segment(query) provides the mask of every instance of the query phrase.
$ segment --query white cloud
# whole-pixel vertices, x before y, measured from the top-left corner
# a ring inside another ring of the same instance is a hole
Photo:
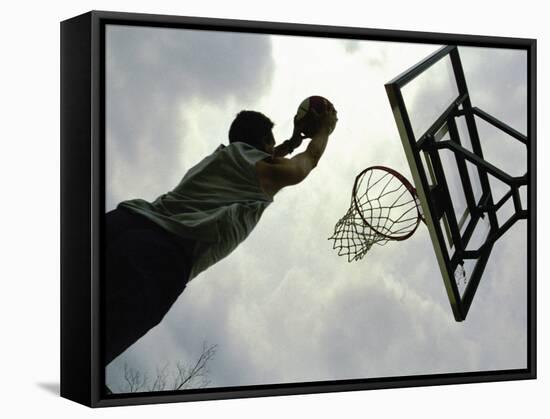
[[[191,106],[199,116],[203,110],[225,109],[235,102],[253,102],[270,83],[273,68],[268,37],[222,32],[207,32],[191,30],[108,25],[106,31],[106,123],[107,139],[106,150],[107,208],[112,209],[120,199],[140,197],[151,200],[175,185],[182,175],[181,156],[195,155],[197,144],[204,144],[207,131],[203,128],[202,135],[188,135],[187,129],[196,129],[196,124],[182,115],[182,111]],[[208,123],[202,126],[225,126],[227,120]],[[226,134],[217,141],[228,138]]]

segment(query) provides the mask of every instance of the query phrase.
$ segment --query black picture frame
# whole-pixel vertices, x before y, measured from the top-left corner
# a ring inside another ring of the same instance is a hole
[[[472,35],[417,32],[253,21],[95,11],[61,22],[61,203],[61,396],[91,407],[100,407],[205,400],[348,391],[405,387],[536,379],[536,47],[536,40]],[[285,384],[203,389],[155,393],[123,394],[106,394],[104,386],[105,379],[101,351],[102,330],[101,319],[101,274],[103,217],[105,204],[105,79],[104,64],[106,24],[183,28],[350,39],[362,39],[410,43],[449,44],[498,48],[522,49],[527,52],[528,74],[528,113],[527,136],[532,141],[527,145],[529,182],[528,196],[529,214],[528,221],[527,322],[527,369],[459,373]]]

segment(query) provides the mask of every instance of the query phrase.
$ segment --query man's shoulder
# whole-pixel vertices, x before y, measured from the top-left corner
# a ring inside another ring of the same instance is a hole
[[[298,160],[281,157],[275,157],[259,161],[256,165],[256,173],[261,186],[270,196],[274,196],[278,191],[287,186],[295,185],[303,180],[307,174]]]
[[[287,158],[281,157],[268,156],[264,158],[257,161],[255,165],[257,176],[260,178],[270,178],[279,176],[281,170],[288,170],[292,164],[291,160]]]
[[[257,163],[270,158],[270,154],[256,148],[244,142],[234,142],[225,147],[222,152],[224,157],[227,157],[235,163],[241,166],[245,166],[251,168],[255,167]]]
[[[260,166],[276,166],[287,165],[292,164],[291,159],[283,157],[279,157],[267,156],[265,158],[258,161],[256,165],[258,168],[258,164]]]

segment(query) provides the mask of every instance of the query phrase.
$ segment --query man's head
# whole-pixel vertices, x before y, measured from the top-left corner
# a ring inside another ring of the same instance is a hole
[[[272,152],[275,142],[272,131],[274,124],[272,121],[260,112],[243,110],[236,117],[232,123],[229,132],[229,139],[230,143],[237,142],[244,142],[260,150],[270,153]]]

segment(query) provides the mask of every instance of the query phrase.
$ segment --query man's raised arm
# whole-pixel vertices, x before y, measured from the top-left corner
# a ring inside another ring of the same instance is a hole
[[[321,116],[321,122],[319,130],[312,138],[305,151],[298,154],[290,159],[276,157],[269,161],[261,161],[256,164],[256,170],[260,184],[264,191],[271,196],[275,195],[278,191],[287,186],[294,185],[303,181],[317,165],[325,150],[330,135],[335,127],[337,119],[335,111],[329,111]]]

